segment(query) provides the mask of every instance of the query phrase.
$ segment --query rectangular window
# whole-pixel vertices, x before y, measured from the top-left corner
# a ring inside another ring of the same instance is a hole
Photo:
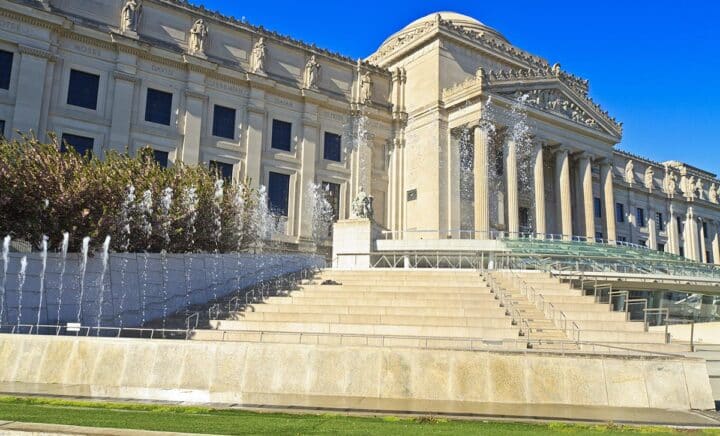
[[[68,88],[67,104],[94,110],[97,110],[97,105],[99,85],[100,76],[76,70],[71,70]]]
[[[643,227],[645,226],[645,222],[644,209],[640,208],[636,208],[636,214],[637,226],[639,227]]]
[[[169,126],[171,122],[172,102],[174,96],[170,93],[154,89],[148,88],[147,91],[145,117],[145,121]]]
[[[625,223],[624,205],[621,203],[616,203],[616,221],[619,223]]]
[[[168,167],[169,156],[169,152],[165,151],[155,150],[153,150],[153,153],[154,159],[158,165],[164,168]]]
[[[702,224],[702,229],[704,237],[706,238],[708,237],[708,233],[707,222],[703,221]]]
[[[330,132],[325,132],[324,139],[324,159],[339,162],[341,162],[342,158],[341,154],[342,144],[341,146],[342,141],[341,136]]]
[[[272,140],[271,147],[275,149],[287,151],[291,151],[291,144],[292,124],[284,121],[274,119],[272,125]]]
[[[0,89],[9,89],[12,69],[14,53],[0,50]]]
[[[0,120],[0,138],[4,138],[5,136],[5,120]]]
[[[594,201],[594,214],[595,218],[602,218],[602,206],[601,199],[595,196]]]
[[[685,257],[685,253],[684,248],[682,245],[679,249],[679,256],[681,257]]]
[[[530,212],[529,208],[524,207],[520,207],[519,210],[519,216],[520,226],[523,228],[528,229],[530,226]]]
[[[665,244],[661,243],[658,243],[657,250],[661,252],[665,252]]]
[[[679,234],[682,235],[684,228],[683,223],[681,217],[677,216],[679,217],[676,217],[676,221]]]
[[[82,156],[92,157],[94,142],[94,138],[87,137],[71,134],[62,134],[61,143],[61,152],[68,152],[68,146],[73,148],[76,152]]]
[[[706,263],[712,263],[711,254],[711,252],[710,251],[706,251]]]
[[[657,227],[659,231],[664,231],[665,229],[665,224],[663,219],[663,215],[661,212],[657,212],[656,215],[656,221]]]
[[[285,174],[270,172],[269,177],[268,198],[270,211],[274,214],[282,216],[288,216],[289,194],[290,176]]]
[[[333,209],[334,222],[339,219],[340,205],[340,184],[333,183],[329,182],[323,182],[322,185],[325,192],[326,192],[327,198]]]
[[[210,160],[209,163],[209,167],[211,171],[218,177],[222,178],[228,183],[232,182],[233,177],[233,173],[234,165],[222,162],[214,161]]]
[[[235,139],[236,109],[224,107],[219,105],[214,105],[213,128],[213,136],[230,139]]]
[[[617,236],[617,242],[627,242],[627,238],[624,236]]]
[[[595,234],[596,242],[602,242],[603,238],[603,233],[601,232],[596,232]]]

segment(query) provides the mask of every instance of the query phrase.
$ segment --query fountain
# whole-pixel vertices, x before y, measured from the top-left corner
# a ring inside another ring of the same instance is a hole
[[[26,278],[26,273],[28,261],[27,260],[27,256],[22,256],[20,264],[20,269],[18,277],[18,299],[17,318],[17,322],[18,332],[20,326],[22,322],[22,312],[23,294],[23,290]]]
[[[102,247],[103,251],[102,256],[102,267],[101,274],[99,280],[100,288],[98,302],[97,327],[98,329],[97,334],[100,335],[100,330],[102,319],[103,311],[103,307],[106,290],[105,282],[105,278],[108,267],[109,252],[111,237],[107,236],[104,242]]]
[[[64,278],[66,270],[66,263],[69,244],[69,233],[65,232],[63,236],[61,247],[61,269],[59,277],[58,286],[57,316],[56,319],[57,324],[60,324],[61,314],[62,299],[63,295],[64,283]]]
[[[11,238],[8,234],[3,240],[2,249],[3,271],[3,276],[0,282],[0,326],[2,328],[5,303],[7,273],[9,261],[9,250]]]
[[[311,214],[312,232],[313,240],[317,244],[328,239],[331,229],[334,217],[334,210],[332,204],[328,201],[329,191],[329,187],[324,190],[322,185],[310,182],[308,185],[306,194],[309,198],[312,209]]]
[[[44,235],[41,245],[41,259],[42,267],[41,265],[40,284],[40,294],[37,315],[36,326],[38,330],[40,325],[41,319],[41,313],[45,291],[45,279],[47,267],[48,240],[48,237]]]
[[[82,306],[85,288],[85,276],[87,267],[87,263],[89,247],[90,237],[84,237],[82,241],[81,255],[80,276],[80,291],[78,299],[78,305],[77,322],[80,323],[82,322]]]

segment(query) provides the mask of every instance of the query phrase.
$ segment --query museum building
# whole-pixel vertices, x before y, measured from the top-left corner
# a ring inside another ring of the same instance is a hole
[[[658,162],[614,149],[622,137],[622,125],[590,99],[589,82],[513,45],[501,33],[470,17],[446,11],[418,19],[390,37],[370,57],[359,61],[180,0],[0,0],[0,129],[8,138],[31,132],[45,141],[51,131],[67,146],[101,159],[109,150],[134,152],[148,145],[158,162],[166,166],[179,162],[212,166],[229,181],[247,179],[268,189],[270,206],[283,224],[276,240],[301,246],[312,239],[312,196],[306,195],[309,184],[321,184],[331,194],[338,219],[351,218],[351,202],[362,189],[372,195],[375,221],[388,231],[386,237],[436,239],[516,237],[525,236],[627,242],[688,257],[697,261],[720,264],[720,210],[717,175],[678,161]]]

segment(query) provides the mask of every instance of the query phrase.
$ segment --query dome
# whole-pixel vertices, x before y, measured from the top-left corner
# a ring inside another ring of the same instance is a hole
[[[395,34],[386,39],[383,45],[394,38],[403,34],[411,32],[415,29],[423,26],[430,22],[435,22],[438,14],[442,20],[451,22],[454,25],[468,30],[475,31],[481,34],[488,34],[507,42],[506,38],[494,29],[488,26],[476,19],[465,15],[453,12],[437,12],[418,19],[414,21]]]

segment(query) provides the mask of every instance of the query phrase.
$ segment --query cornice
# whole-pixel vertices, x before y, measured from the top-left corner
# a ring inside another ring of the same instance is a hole
[[[136,76],[134,75],[119,71],[117,71],[117,70],[113,72],[113,77],[118,80],[121,80],[134,83],[138,80]]]
[[[56,55],[50,51],[38,48],[28,46],[24,45],[18,45],[18,52],[24,55],[29,55],[37,57],[46,59],[53,62],[57,59]]]

